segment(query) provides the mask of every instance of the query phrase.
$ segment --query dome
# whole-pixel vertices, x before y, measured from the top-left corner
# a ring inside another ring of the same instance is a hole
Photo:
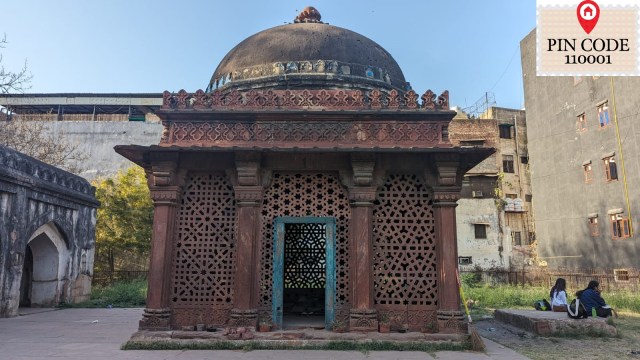
[[[383,89],[405,91],[408,87],[401,69],[391,55],[382,47],[366,37],[352,31],[320,22],[320,14],[314,8],[307,8],[295,19],[296,23],[279,26],[262,31],[247,38],[231,50],[222,60],[216,69],[207,88],[208,92],[218,89],[225,91],[234,89],[241,90],[265,88],[281,89],[294,88],[330,88]]]

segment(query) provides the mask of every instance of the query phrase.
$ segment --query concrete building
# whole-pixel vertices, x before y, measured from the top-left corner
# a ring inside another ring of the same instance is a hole
[[[534,30],[521,41],[521,55],[528,127],[528,143],[531,162],[531,180],[535,195],[533,202],[539,256],[552,268],[615,270],[623,279],[629,268],[638,268],[640,248],[634,229],[638,221],[640,197],[640,189],[637,185],[640,180],[640,113],[637,99],[640,92],[640,77],[536,77],[536,34]]]
[[[0,120],[17,121],[41,121],[46,123],[46,128],[54,134],[63,133],[65,138],[72,144],[77,144],[79,150],[88,157],[80,166],[82,170],[80,175],[89,180],[102,176],[114,175],[119,169],[123,169],[131,165],[127,160],[113,154],[113,146],[123,143],[156,144],[161,137],[162,127],[155,113],[162,103],[162,94],[128,94],[124,93],[112,94],[90,94],[63,93],[59,94],[5,94],[0,96],[0,111]]]
[[[531,201],[532,197],[528,167],[525,111],[495,107],[491,107],[477,118],[471,119],[462,112],[452,122],[450,127],[452,143],[462,147],[485,146],[497,148],[494,154],[466,173],[462,185],[461,198],[456,209],[457,221],[459,264],[461,269],[468,270],[478,267],[485,269],[489,269],[518,267],[529,263],[534,254],[532,246],[535,237],[532,222]]]
[[[51,307],[63,302],[76,302],[86,300],[90,294],[95,244],[95,229],[97,201],[94,196],[95,189],[84,179],[41,162],[0,145],[0,317],[17,316],[19,306]]]

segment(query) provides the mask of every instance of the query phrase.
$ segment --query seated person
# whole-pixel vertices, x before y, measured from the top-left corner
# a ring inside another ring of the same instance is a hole
[[[551,307],[554,312],[566,312],[568,304],[567,305],[566,282],[564,278],[558,278],[555,284],[550,291]]]
[[[599,282],[594,280],[589,282],[588,287],[584,290],[577,292],[576,295],[580,300],[584,306],[589,316],[593,315],[591,310],[595,308],[597,316],[605,318],[611,316],[616,313],[611,307],[607,305],[602,297],[601,298],[599,287]]]

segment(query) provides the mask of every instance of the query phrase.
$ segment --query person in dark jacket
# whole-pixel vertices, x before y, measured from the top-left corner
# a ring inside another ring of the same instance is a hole
[[[586,289],[583,290],[576,293],[576,295],[584,306],[590,317],[592,314],[592,309],[596,308],[595,309],[598,317],[607,317],[612,316],[612,311],[611,307],[607,305],[602,297],[601,298],[599,287],[599,282],[595,280],[591,280]]]

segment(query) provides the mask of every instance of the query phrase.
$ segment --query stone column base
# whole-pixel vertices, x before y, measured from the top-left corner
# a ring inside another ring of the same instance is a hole
[[[143,318],[139,322],[139,330],[160,331],[165,331],[170,330],[170,326],[171,310],[167,308],[163,309],[154,309],[144,308]]]
[[[355,331],[372,332],[378,331],[378,327],[377,310],[373,309],[351,309],[350,312],[349,323],[349,327],[351,331]]]
[[[246,310],[238,309],[232,309],[230,317],[229,325],[233,327],[251,327],[256,328],[258,323],[258,313],[256,309],[250,309]]]
[[[467,324],[465,321],[465,317],[464,313],[460,311],[438,310],[437,312],[437,316],[438,332],[443,333],[467,333]]]

